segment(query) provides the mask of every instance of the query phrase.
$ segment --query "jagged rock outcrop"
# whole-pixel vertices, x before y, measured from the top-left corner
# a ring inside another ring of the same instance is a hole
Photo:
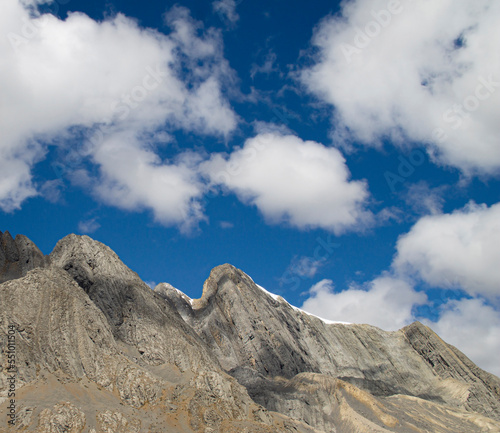
[[[18,234],[14,240],[11,235],[7,230],[4,234],[0,230],[0,284],[6,281],[23,277],[29,271],[38,267],[44,267],[49,265],[49,261],[32,241],[25,236]]]
[[[115,253],[108,247],[85,236],[70,235],[59,241],[50,256],[52,262],[67,272],[88,295],[95,304],[104,314],[116,338],[127,345],[131,350],[136,352],[135,357],[142,363],[159,366],[165,363],[175,364],[181,371],[210,370],[219,365],[217,360],[200,340],[198,335],[184,322],[176,310],[170,303],[159,302],[159,297],[141,280],[137,274],[124,265]]]
[[[0,285],[0,354],[5,360],[8,325],[14,326],[16,341],[16,381],[17,421],[15,431],[100,433],[104,432],[195,433],[407,433],[459,433],[500,432],[500,379],[480,369],[422,324],[416,323],[396,332],[386,332],[368,325],[330,324],[290,306],[283,298],[269,294],[244,273],[228,264],[214,268],[204,286],[202,298],[195,301],[165,282],[151,290],[110,248],[85,236],[70,235],[59,242],[47,258],[26,238],[2,233],[0,259],[3,281]],[[2,367],[0,371],[0,416],[6,420],[7,406],[8,372]],[[0,433],[13,431],[1,423]]]
[[[171,432],[176,433],[234,431],[315,433],[312,428],[276,413],[269,413],[252,401],[244,388],[233,378],[222,371],[216,359],[194,331],[188,327],[175,310],[141,281],[138,276],[127,268],[109,248],[89,238],[73,236],[61,240],[51,256],[52,266],[32,269],[25,276],[0,284],[0,354],[4,361],[7,348],[7,330],[10,325],[15,328],[17,427],[27,431],[46,433],[59,431],[78,432]],[[2,367],[0,374],[0,416],[6,421],[9,372]],[[1,423],[0,432],[8,431],[6,423]]]
[[[467,384],[467,390],[468,394],[464,404],[467,409],[484,414],[499,420],[500,382],[497,377],[481,369],[456,348],[444,342],[429,328],[418,322],[416,322],[402,329],[402,331],[414,349],[431,367],[436,374],[445,381],[453,381]]]
[[[404,395],[438,403],[443,403],[460,410],[474,411],[497,420],[500,419],[499,379],[481,370],[456,349],[443,342],[429,329],[418,323],[397,332],[386,332],[369,325],[328,324],[289,305],[283,298],[272,296],[254,283],[252,279],[236,268],[227,264],[214,268],[204,286],[202,299],[190,300],[176,289],[162,286],[158,293],[177,307],[184,318],[217,355],[223,368],[245,385],[254,400],[271,410],[277,410],[321,428],[332,428],[334,421],[331,415],[329,423],[320,419],[325,414],[318,414],[316,420],[307,420],[313,412],[308,408],[322,406],[317,401],[315,405],[308,403],[309,398],[294,398],[294,409],[282,406],[276,389],[288,389],[286,395],[293,395],[293,382],[300,373],[314,373],[339,379],[356,386],[376,397]],[[286,379],[291,380],[287,386],[283,384]],[[441,359],[440,365],[432,359]],[[278,378],[279,387],[274,385]]]

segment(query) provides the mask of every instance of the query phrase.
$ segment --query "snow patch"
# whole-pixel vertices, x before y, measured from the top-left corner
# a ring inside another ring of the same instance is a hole
[[[280,301],[280,298],[284,300],[281,296],[274,294],[268,291],[260,285],[256,284],[256,286],[264,292],[275,300],[278,301]]]
[[[297,311],[303,314],[314,317],[320,320],[326,324],[338,324],[349,325],[353,324],[349,322],[338,321],[334,321],[322,318],[313,314],[300,309],[300,308],[296,307],[292,305],[281,296],[272,293],[267,290],[261,286],[255,283],[258,288],[278,302],[285,303],[296,311]]]
[[[180,290],[168,283],[161,283],[158,285],[162,285],[167,287],[168,288],[173,290],[178,294],[192,306],[194,300]]]

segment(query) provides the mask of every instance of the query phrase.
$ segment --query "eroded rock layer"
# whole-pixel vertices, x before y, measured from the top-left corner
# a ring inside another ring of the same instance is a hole
[[[422,324],[415,323],[397,332],[386,332],[368,325],[328,324],[289,305],[284,299],[267,293],[241,271],[228,264],[214,268],[204,286],[202,298],[195,301],[165,282],[152,291],[110,248],[85,236],[70,235],[59,242],[47,258],[29,239],[0,232],[0,349],[3,367],[0,371],[0,432],[25,431],[39,432],[188,433],[276,433],[448,432],[459,433],[500,432],[500,379],[484,371]],[[8,427],[8,393],[13,373],[15,377],[15,425]],[[15,338],[16,373],[7,370],[9,326]]]

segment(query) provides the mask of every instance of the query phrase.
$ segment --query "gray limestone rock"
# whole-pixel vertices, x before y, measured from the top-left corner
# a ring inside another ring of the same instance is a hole
[[[417,322],[401,329],[412,347],[433,370],[443,380],[455,381],[467,384],[468,394],[463,406],[472,411],[478,412],[495,419],[500,419],[500,380],[495,376],[481,369],[456,348],[444,342],[429,328]]]
[[[50,256],[53,263],[64,270],[74,279],[106,317],[115,337],[122,342],[138,351],[137,358],[142,363],[159,366],[166,363],[176,364],[182,371],[210,370],[219,366],[218,362],[198,336],[182,319],[171,303],[165,302],[142,281],[137,274],[129,269],[110,248],[85,236],[70,235],[59,241]]]
[[[117,432],[174,433],[405,433],[409,432],[456,433],[500,432],[500,379],[476,367],[468,358],[418,322],[397,332],[386,332],[368,325],[330,324],[290,306],[283,298],[271,295],[254,283],[250,277],[229,264],[215,268],[205,283],[202,298],[194,301],[166,282],[152,290],[106,246],[85,236],[70,235],[59,242],[48,259],[25,237],[0,233],[0,329],[0,356],[6,357],[8,326],[14,326],[16,339],[18,429],[43,433],[62,431],[85,433]],[[0,416],[6,420],[8,372],[0,368]],[[8,430],[0,424],[0,433]]]
[[[470,410],[500,420],[499,379],[481,370],[456,349],[443,342],[429,329],[417,323],[398,332],[387,332],[369,325],[330,324],[290,306],[283,298],[269,295],[241,271],[230,265],[223,265],[213,269],[205,284],[201,299],[184,302],[183,295],[171,290],[164,296],[182,308],[182,315],[218,357],[223,368],[244,384],[255,401],[271,410],[281,410],[281,405],[269,405],[268,390],[275,378],[293,379],[300,373],[316,373],[345,381],[377,397],[405,395],[439,403],[444,403],[461,410]],[[293,416],[294,410],[284,409],[284,413]]]
[[[45,267],[50,264],[50,260],[46,257],[43,254],[34,243],[25,236],[18,234],[14,240],[7,230],[5,233],[0,232],[0,283],[25,276],[27,272],[38,267]]]
[[[314,433],[314,429],[281,415],[267,412],[252,401],[244,387],[220,369],[218,361],[192,329],[185,323],[173,307],[144,284],[135,273],[129,270],[109,248],[86,237],[70,236],[59,243],[52,255],[51,267],[36,268],[22,277],[0,284],[0,356],[6,357],[8,328],[13,326],[16,344],[16,397],[18,406],[19,424],[25,431],[48,432],[68,431],[85,433],[110,431],[158,433],[168,431],[173,433],[238,432],[285,432]],[[10,372],[3,368],[0,372],[0,416],[6,420]],[[8,431],[1,424],[0,432]]]

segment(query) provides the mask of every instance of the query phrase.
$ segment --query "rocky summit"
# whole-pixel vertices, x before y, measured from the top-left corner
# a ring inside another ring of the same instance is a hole
[[[440,339],[431,329],[417,322],[393,333],[372,326],[327,322],[289,305],[284,298],[268,293],[243,272],[228,264],[216,267],[205,282],[201,299],[192,299],[166,282],[151,290],[110,248],[86,236],[70,235],[59,241],[50,256],[45,256],[27,237],[0,232],[0,350],[2,358],[0,374],[0,432],[27,431],[42,433],[66,432],[71,433],[233,433],[365,433],[451,433],[500,432],[500,379],[478,367],[457,349]]]

